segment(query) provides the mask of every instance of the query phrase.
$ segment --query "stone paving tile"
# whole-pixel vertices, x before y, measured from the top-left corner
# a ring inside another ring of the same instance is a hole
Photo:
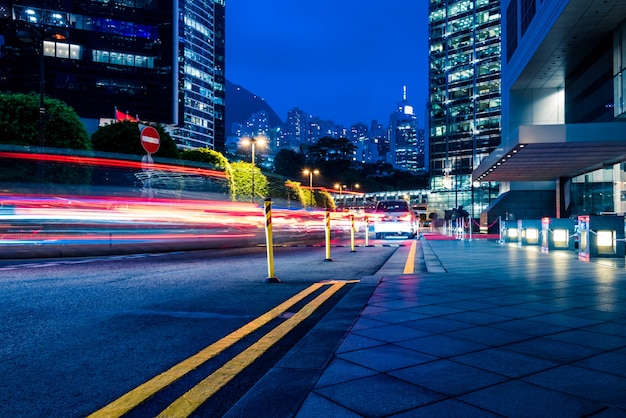
[[[340,405],[314,393],[311,393],[307,398],[298,412],[295,418],[318,418],[322,416],[326,416],[336,418],[362,418],[362,415],[356,413],[345,408]]]
[[[421,353],[391,344],[367,349],[337,354],[337,357],[369,368],[381,372],[387,372],[431,361],[436,360],[436,357]]]
[[[427,417],[447,417],[452,418],[456,417],[471,418],[496,418],[501,416],[476,407],[463,402],[458,401],[454,399],[448,399],[443,401],[437,402],[405,412],[389,416],[392,418],[404,418]]]
[[[458,363],[446,360],[439,360],[423,364],[415,367],[411,367],[391,372],[389,374],[414,384],[448,396],[457,396],[499,383],[507,379],[506,377],[493,373]]]
[[[488,326],[482,326],[469,329],[465,329],[449,332],[446,335],[461,339],[467,340],[472,342],[494,346],[500,346],[533,338],[532,336],[519,332],[509,331]]]
[[[539,372],[551,368],[556,367],[558,363],[548,360],[510,351],[498,348],[493,348],[453,357],[451,360],[462,363],[485,370],[491,371],[508,377],[515,378]]]
[[[573,366],[577,366],[620,376],[626,378],[626,355],[616,352],[607,352],[591,357],[587,358],[573,364]],[[624,394],[624,398],[626,401],[626,394]]]
[[[415,350],[441,358],[445,358],[481,350],[490,347],[486,345],[462,340],[444,335],[433,335],[431,336],[418,338],[395,343],[397,345],[413,350]]]
[[[422,336],[426,333],[411,327],[403,325],[393,324],[389,324],[386,326],[359,330],[354,332],[355,334],[377,340],[392,343],[407,340],[421,336]]]
[[[497,414],[512,418],[522,418],[535,417],[539,418],[570,417],[583,417],[599,411],[606,407],[602,404],[562,393],[546,389],[527,383],[519,381],[509,381],[504,383],[462,396],[458,399]]]
[[[489,313],[503,316],[508,317],[512,319],[527,319],[542,314],[534,310],[524,309],[514,305],[506,305],[504,306],[498,306],[482,310],[479,312]]]
[[[388,323],[370,318],[366,316],[361,316],[355,323],[352,327],[351,331],[354,332],[361,330],[366,329],[374,328],[388,325]]]
[[[395,309],[387,311],[374,314],[368,315],[370,318],[375,319],[379,321],[390,323],[395,323],[399,324],[405,322],[428,318],[427,315],[417,313],[406,310]]]
[[[443,318],[459,321],[465,322],[470,324],[483,325],[494,324],[496,323],[510,321],[512,318],[500,315],[486,313],[482,311],[470,311],[447,315]]]
[[[413,409],[421,405],[428,404],[443,398],[443,396],[428,390],[386,375],[377,375],[347,383],[330,386],[316,390],[317,393],[366,417],[382,417]],[[332,416],[324,414],[322,416]]]
[[[597,319],[578,317],[573,316],[569,315],[570,310],[563,313],[553,313],[541,315],[533,317],[530,321],[561,326],[569,328],[578,328],[586,326],[599,324],[604,322],[603,320]]]
[[[617,376],[610,374],[568,365],[566,365],[523,378],[525,381],[561,392],[567,393],[581,398],[597,400],[611,406],[617,406],[626,403],[626,380]]]
[[[425,306],[420,306],[412,308],[407,309],[407,311],[416,313],[424,315],[431,317],[441,316],[455,313],[464,312],[463,310],[444,306],[436,305],[429,305]]]
[[[503,347],[504,349],[564,364],[569,363],[588,357],[599,354],[600,350],[588,347],[567,343],[546,338],[536,338],[534,339],[512,344]]]
[[[534,317],[533,320],[525,319],[517,319],[504,322],[501,322],[491,325],[494,328],[500,329],[508,331],[521,333],[534,336],[544,336],[568,330],[568,328],[564,326],[554,325],[534,321]]]
[[[373,370],[339,358],[335,358],[331,362],[320,379],[317,381],[316,388],[333,385],[376,375],[379,373]]]
[[[462,310],[473,311],[484,310],[496,307],[500,304],[486,303],[482,302],[479,300],[458,300],[443,304],[445,306]]]
[[[626,336],[609,335],[607,334],[592,332],[582,329],[577,329],[548,336],[546,338],[578,345],[605,350],[613,350],[626,347]]]
[[[358,350],[386,344],[386,343],[381,341],[361,336],[354,333],[350,333],[350,334],[346,336],[344,340],[341,344],[337,351],[339,353]]]
[[[464,322],[447,319],[443,317],[432,317],[434,318],[420,319],[403,323],[404,326],[414,328],[422,331],[426,331],[432,333],[444,333],[468,328],[473,326]]]

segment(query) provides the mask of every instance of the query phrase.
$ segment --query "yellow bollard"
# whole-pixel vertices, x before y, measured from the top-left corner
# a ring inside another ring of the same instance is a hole
[[[351,252],[355,252],[355,225],[354,214],[352,214],[350,215],[351,225]]]
[[[331,234],[330,225],[330,212],[328,208],[325,213],[325,239],[326,253],[326,257],[324,261],[333,261],[331,257],[330,242],[330,232]]]
[[[268,276],[265,280],[266,283],[280,283],[280,280],[274,276],[274,268],[273,245],[272,227],[271,210],[271,198],[266,198],[264,202],[265,213],[265,217],[266,221],[265,224],[266,240],[267,254],[268,272]]]
[[[366,247],[369,246],[369,219],[366,215],[365,220],[365,245]]]

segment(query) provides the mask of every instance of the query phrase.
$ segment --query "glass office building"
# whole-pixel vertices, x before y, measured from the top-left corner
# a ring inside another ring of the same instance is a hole
[[[473,213],[479,213],[490,201],[496,190],[496,184],[488,183],[472,185],[471,178],[472,170],[501,143],[501,68],[500,1],[486,0],[431,0],[429,7],[429,133],[431,188],[429,211],[441,213],[445,210],[462,205]]]
[[[592,3],[586,0],[503,0],[503,62],[502,93],[503,111],[502,115],[503,143],[475,169],[472,177],[478,181],[498,181],[501,186],[497,204],[489,209],[489,222],[514,207],[518,219],[536,219],[544,216],[562,218],[575,217],[579,215],[626,214],[626,114],[623,77],[626,70],[626,4],[621,0],[605,0]]]
[[[172,135],[181,147],[223,147],[224,93],[224,1],[106,0],[80,0],[66,1],[30,0],[12,1],[0,0],[0,91],[17,92],[40,92],[40,50],[43,54],[45,95],[64,101],[74,108],[92,131],[100,118],[115,118],[115,109],[147,122],[172,126]],[[24,43],[24,31],[35,35],[35,43]],[[64,30],[64,39],[48,38],[49,33]]]

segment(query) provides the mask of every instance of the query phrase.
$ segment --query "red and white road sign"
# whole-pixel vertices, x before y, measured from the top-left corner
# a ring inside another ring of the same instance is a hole
[[[142,129],[140,136],[142,145],[145,150],[148,154],[153,154],[157,152],[159,148],[160,144],[160,136],[158,132],[153,126],[147,126]]]

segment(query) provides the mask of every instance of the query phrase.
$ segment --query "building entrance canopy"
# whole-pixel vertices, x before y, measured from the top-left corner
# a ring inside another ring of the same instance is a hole
[[[473,171],[471,180],[483,182],[491,181],[506,182],[545,181],[566,177],[572,177],[620,162],[626,161],[626,124],[614,122],[607,123],[520,126],[517,135],[510,137],[508,141],[502,144]]]

